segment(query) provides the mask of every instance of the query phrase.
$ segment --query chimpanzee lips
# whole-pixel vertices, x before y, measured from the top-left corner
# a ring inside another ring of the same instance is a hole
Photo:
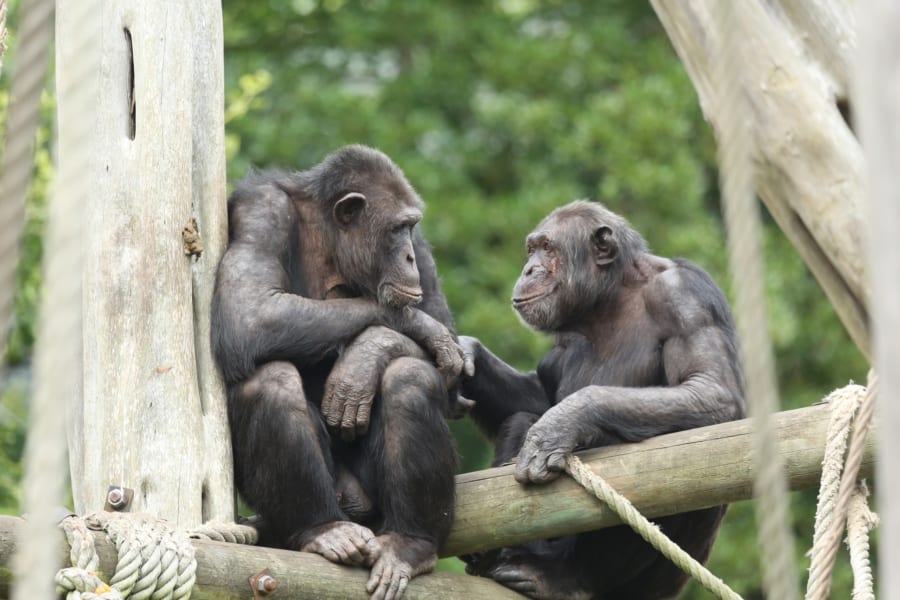
[[[407,300],[411,304],[419,303],[422,299],[423,295],[421,288],[412,288],[404,287],[393,284],[386,284],[386,286],[390,292]]]
[[[512,302],[515,308],[526,305],[542,299],[553,294],[556,290],[555,285],[553,288],[533,294],[529,296],[521,297],[513,297]]]

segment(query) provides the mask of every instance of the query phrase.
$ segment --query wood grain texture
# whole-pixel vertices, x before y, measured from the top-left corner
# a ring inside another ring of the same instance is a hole
[[[131,509],[153,513],[185,527],[210,519],[230,520],[234,514],[231,456],[222,384],[211,357],[209,345],[209,307],[215,270],[225,244],[224,75],[220,3],[213,0],[183,0],[161,3],[130,0],[102,1],[102,59],[96,70],[102,92],[94,113],[83,116],[96,123],[88,145],[94,161],[88,173],[93,193],[86,210],[83,347],[84,392],[70,419],[70,458],[76,509],[80,514],[103,507],[109,485],[122,485],[136,491]],[[204,251],[198,259],[184,254],[181,230],[195,218]],[[59,71],[78,58],[70,48],[59,50]],[[66,44],[68,21],[57,23],[57,39]]]
[[[583,460],[637,507],[644,515],[652,518],[751,498],[754,478],[751,455],[751,425],[749,419],[661,436],[639,443],[590,450],[579,454]],[[457,508],[455,522],[443,554],[456,555],[614,525],[620,522],[612,511],[565,475],[547,486],[522,486],[513,479],[511,466],[461,475],[457,479]],[[778,451],[784,461],[791,489],[800,489],[818,485],[830,411],[827,403],[781,413],[775,416],[779,442]],[[862,477],[872,476],[874,439],[869,439]]]
[[[715,73],[720,35],[739,35],[742,42],[741,80],[751,111],[748,116],[755,139],[756,191],[821,285],[856,345],[869,357],[871,344],[868,323],[870,288],[865,257],[862,188],[863,159],[860,145],[840,113],[837,101],[846,99],[847,62],[853,51],[852,11],[843,0],[809,3],[775,3],[753,0],[733,4],[741,32],[719,32],[714,17],[714,0],[686,0],[680,3],[650,0],[697,91],[703,111],[715,130],[719,128],[718,89]]]

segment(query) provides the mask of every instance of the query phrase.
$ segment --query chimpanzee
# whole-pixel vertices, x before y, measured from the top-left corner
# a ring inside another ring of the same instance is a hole
[[[743,383],[732,316],[722,292],[701,268],[683,259],[669,259],[651,255],[643,238],[621,217],[596,203],[577,201],[551,212],[526,239],[527,261],[513,291],[513,306],[522,320],[533,329],[555,333],[555,345],[533,373],[520,373],[500,360],[474,338],[464,337],[459,340],[474,360],[474,376],[462,378],[462,394],[476,402],[470,412],[478,425],[496,441],[495,466],[515,460],[515,479],[524,484],[541,484],[556,478],[565,466],[565,454],[579,449],[643,440],[652,436],[741,418],[744,414]],[[471,557],[468,572],[487,576],[528,596],[545,600],[594,598],[653,599],[677,595],[687,579],[681,571],[624,525],[617,527],[537,542]],[[663,531],[697,559],[706,561],[726,507],[721,506],[657,519]]]
[[[424,205],[399,168],[384,154],[372,148],[355,145],[341,148],[305,172],[260,172],[239,183],[228,201],[229,244],[218,269],[212,308],[212,345],[226,383],[237,487],[285,548],[315,552],[336,563],[371,566],[367,589],[376,599],[401,597],[409,579],[434,567],[438,545],[446,538],[453,516],[456,451],[444,414],[464,361],[430,251],[418,228]],[[374,384],[367,396],[348,374]]]

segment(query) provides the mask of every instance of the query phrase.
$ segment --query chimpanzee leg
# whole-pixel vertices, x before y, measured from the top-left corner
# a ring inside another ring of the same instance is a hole
[[[431,570],[436,562],[438,546],[447,538],[453,518],[457,457],[452,435],[443,417],[448,395],[441,376],[432,364],[418,359],[404,357],[393,361],[384,372],[380,392],[376,399],[369,431],[363,440],[359,457],[369,463],[357,470],[380,510],[384,520],[378,538],[383,552],[373,566],[367,587],[374,597],[392,598],[402,591],[412,577]]]
[[[229,417],[232,434],[236,482],[244,498],[259,511],[271,530],[281,532],[287,547],[316,552],[335,562],[358,564],[371,562],[369,542],[375,536],[366,528],[349,522],[339,507],[334,488],[334,465],[330,454],[328,434],[315,406],[307,402],[298,370],[289,362],[273,362],[263,365],[246,381],[229,387]]]

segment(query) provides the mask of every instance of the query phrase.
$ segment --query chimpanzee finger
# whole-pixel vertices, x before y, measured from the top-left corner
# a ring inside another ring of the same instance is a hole
[[[348,402],[345,406],[340,425],[340,435],[343,440],[349,442],[354,440],[356,436],[356,428],[358,408],[359,408],[358,404]]]
[[[369,400],[359,405],[356,419],[356,425],[355,432],[357,437],[361,437],[366,434],[369,427],[372,403],[372,399]]]
[[[380,583],[387,577],[389,578],[389,574],[385,572],[386,570],[384,561],[379,561],[375,563],[370,572],[370,576],[366,584],[366,589],[368,593],[373,595],[371,600],[376,600],[380,597],[376,593],[376,591],[381,594],[380,598],[383,598],[384,593]]]
[[[400,574],[395,574],[391,579],[384,596],[385,600],[396,600],[400,598],[406,586],[405,583],[409,580]]]
[[[556,452],[551,452],[548,458],[547,463],[548,468],[552,470],[559,471],[564,471],[566,467],[566,453],[560,451]]]

